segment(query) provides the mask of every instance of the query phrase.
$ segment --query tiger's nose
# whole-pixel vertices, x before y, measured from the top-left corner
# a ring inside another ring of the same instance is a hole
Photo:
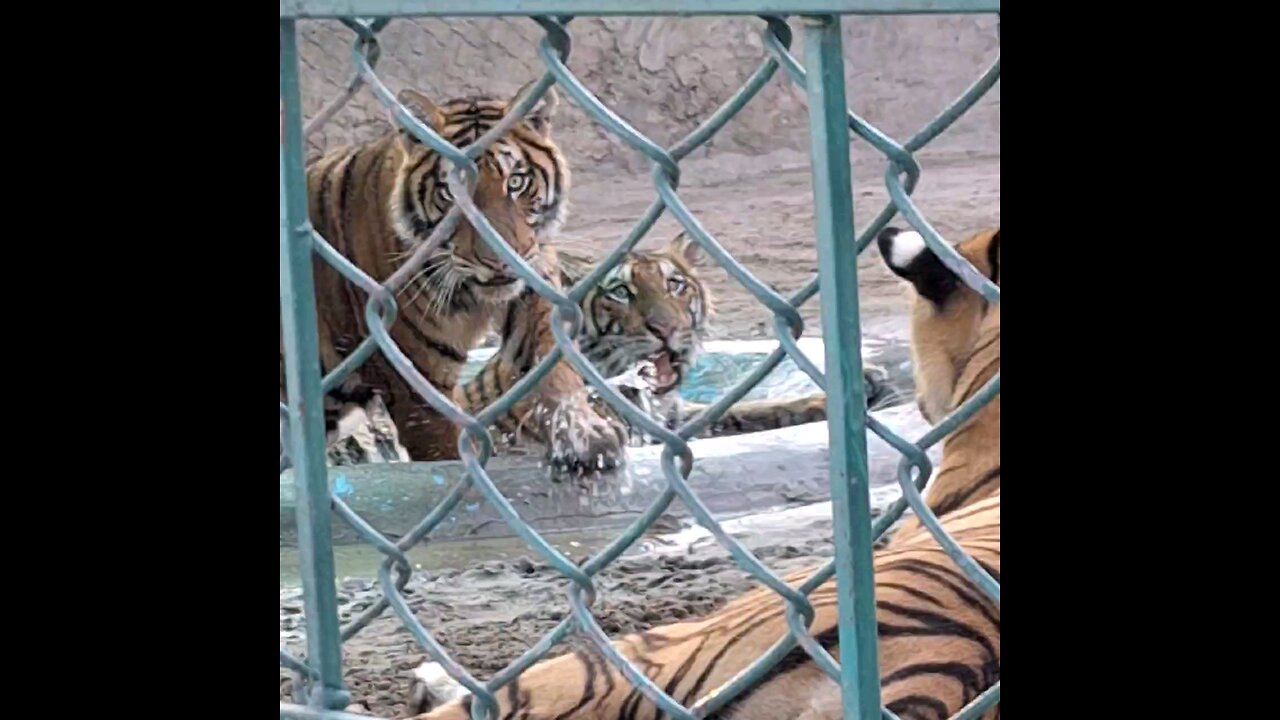
[[[674,331],[674,323],[669,320],[663,319],[655,319],[647,321],[647,327],[654,335],[665,340],[671,337]]]

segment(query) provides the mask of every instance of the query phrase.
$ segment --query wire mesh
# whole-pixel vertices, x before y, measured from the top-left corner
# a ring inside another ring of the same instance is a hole
[[[536,52],[547,69],[499,124],[466,148],[451,145],[402,106],[374,72],[381,52],[377,34],[391,21],[348,14],[341,20],[354,34],[351,78],[344,91],[302,127],[298,102],[296,28],[281,6],[281,87],[285,110],[281,165],[282,305],[290,403],[281,403],[282,467],[292,458],[299,483],[299,529],[308,630],[308,661],[280,650],[280,663],[295,674],[295,703],[281,703],[281,717],[341,719],[350,698],[342,688],[340,646],[390,608],[429,656],[473,696],[472,717],[496,719],[496,693],[572,632],[581,631],[629,681],[671,718],[690,720],[714,713],[754,684],[795,647],[801,647],[833,680],[842,681],[842,668],[807,631],[815,613],[806,596],[844,567],[838,581],[853,584],[855,565],[867,570],[852,594],[870,600],[869,542],[854,555],[840,553],[800,586],[793,589],[722,528],[686,481],[694,459],[689,443],[788,356],[825,391],[839,383],[846,407],[858,406],[856,417],[831,413],[832,441],[862,441],[861,468],[855,446],[848,457],[849,476],[833,477],[833,495],[861,501],[863,513],[836,507],[837,531],[844,522],[844,544],[881,537],[909,506],[955,561],[998,606],[999,586],[941,527],[920,496],[933,468],[925,452],[999,393],[999,373],[976,395],[915,442],[899,437],[863,410],[855,290],[851,350],[828,343],[828,369],[849,374],[830,383],[795,343],[805,329],[798,309],[825,286],[818,276],[786,298],[746,269],[704,228],[679,195],[680,161],[706,143],[782,69],[785,79],[809,90],[814,165],[845,165],[815,172],[816,206],[819,215],[837,222],[850,201],[846,128],[889,159],[884,179],[891,201],[854,238],[851,205],[847,207],[848,227],[820,227],[819,244],[828,251],[845,235],[853,258],[898,214],[921,234],[930,250],[988,301],[999,303],[999,289],[961,257],[924,218],[910,198],[922,172],[913,155],[960,118],[1000,77],[999,59],[955,101],[905,143],[896,142],[845,107],[836,16],[807,20],[810,71],[824,75],[813,79],[791,53],[793,34],[783,15],[760,15],[765,56],[741,88],[690,134],[667,149],[654,142],[601,102],[569,69],[571,17],[532,16],[544,33]],[[641,241],[664,212],[669,212],[700,247],[773,314],[778,347],[733,388],[673,431],[619,395],[579,350],[573,338],[581,322],[580,300]],[[595,574],[623,553],[678,498],[744,570],[785,599],[790,633],[739,675],[686,709],[617,652],[592,615]],[[656,197],[630,232],[586,277],[562,293],[509,247],[470,198],[477,175],[476,158],[530,110],[553,84],[569,95],[593,120],[650,160]],[[581,566],[562,554],[525,523],[485,470],[493,448],[487,427],[536,386],[563,357],[613,408],[665,446],[660,459],[667,486],[626,530]],[[556,347],[502,397],[472,417],[424,378],[387,332],[396,319],[396,292],[424,264],[430,251],[465,220],[523,281],[554,305],[551,321]],[[571,582],[566,594],[572,612],[533,647],[485,682],[456,663],[410,609],[403,593],[412,571],[405,553],[429,534],[473,487],[481,492],[518,536]],[[448,184],[456,203],[432,234],[390,277],[380,282],[353,264],[313,230],[307,218],[302,163],[303,138],[319,128],[364,87],[369,89],[401,126],[449,161]],[[461,428],[457,450],[468,472],[412,531],[392,542],[327,490],[319,398],[380,352],[430,406]],[[370,333],[339,365],[322,378],[305,352],[315,353],[315,300],[308,296],[312,252],[369,295],[365,313]],[[377,573],[383,596],[346,626],[337,628],[328,522],[330,509],[385,556]],[[866,511],[865,426],[903,454],[897,473],[903,495],[872,524]],[[857,634],[860,648],[870,647],[870,661],[844,677],[847,718],[883,716],[850,707],[849,682],[876,683],[874,619],[847,617],[841,609],[841,641]],[[976,717],[999,700],[999,683],[970,703],[957,717]],[[828,133],[824,138],[816,100],[838,87],[824,99]],[[307,14],[308,0],[289,2],[291,14]],[[318,2],[315,14],[342,11]],[[828,304],[839,313],[850,313],[848,306]]]

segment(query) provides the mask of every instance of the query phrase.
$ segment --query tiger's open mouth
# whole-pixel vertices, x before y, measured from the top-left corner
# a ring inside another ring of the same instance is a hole
[[[518,281],[520,278],[514,275],[498,275],[487,281],[472,280],[477,285],[487,287],[501,287],[510,285]]]
[[[474,278],[470,280],[471,288],[481,300],[494,304],[502,305],[516,298],[523,290],[525,285],[518,276],[502,274],[494,276],[487,280],[482,281]]]
[[[640,376],[649,384],[650,390],[654,395],[660,396],[666,394],[680,385],[683,377],[683,361],[675,357],[669,350],[663,349],[649,356],[639,371]]]

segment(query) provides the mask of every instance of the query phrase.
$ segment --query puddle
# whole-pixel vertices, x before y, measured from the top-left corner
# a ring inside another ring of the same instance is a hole
[[[523,557],[536,557],[536,552],[517,537],[504,537],[440,542],[423,542],[406,553],[415,571],[437,568],[463,568],[482,561],[513,560]],[[339,581],[348,578],[375,578],[384,556],[371,545],[361,544],[334,546],[335,576]],[[602,529],[597,531],[542,533],[550,544],[565,555],[574,559],[593,554],[607,545],[617,534],[617,529]],[[282,592],[300,587],[299,555],[296,547],[280,547],[280,588]]]

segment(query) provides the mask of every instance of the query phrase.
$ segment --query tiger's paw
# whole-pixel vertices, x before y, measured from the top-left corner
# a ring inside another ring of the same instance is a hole
[[[406,715],[413,716],[427,713],[440,706],[467,695],[467,691],[447,674],[439,664],[431,661],[425,661],[413,670],[414,679],[406,709]]]
[[[628,435],[625,427],[615,420],[602,417],[586,407],[567,407],[562,405],[556,408],[551,418],[549,438],[548,461],[553,470],[574,473],[585,473],[612,470],[624,465]]]
[[[876,409],[883,406],[886,401],[893,397],[896,393],[889,381],[889,372],[883,366],[864,362],[863,367],[864,392],[868,409]]]

